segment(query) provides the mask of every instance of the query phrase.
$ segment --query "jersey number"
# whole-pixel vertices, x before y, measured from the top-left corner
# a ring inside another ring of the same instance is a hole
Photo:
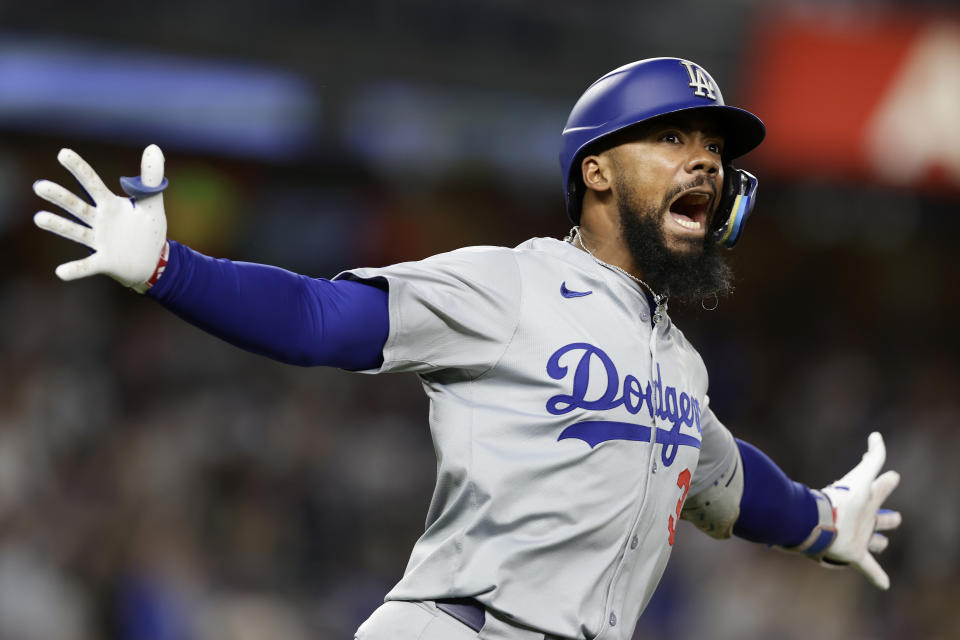
[[[669,516],[668,527],[669,537],[668,541],[671,546],[674,544],[676,523],[679,520],[682,508],[684,502],[690,487],[691,477],[691,473],[689,469],[685,469],[678,474],[677,482],[677,486],[683,490],[676,506],[676,516],[677,520],[675,520],[673,515]]]

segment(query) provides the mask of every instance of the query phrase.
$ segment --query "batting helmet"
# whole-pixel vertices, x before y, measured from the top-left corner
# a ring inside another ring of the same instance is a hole
[[[567,213],[574,223],[578,225],[583,191],[579,162],[589,152],[588,147],[605,137],[631,126],[659,116],[684,111],[696,110],[708,114],[718,124],[725,138],[723,156],[727,177],[724,193],[715,215],[713,232],[716,240],[731,248],[739,237],[743,222],[752,210],[757,186],[756,178],[744,171],[737,170],[727,163],[755,148],[765,137],[765,127],[758,117],[745,110],[725,105],[719,88],[708,72],[694,62],[677,58],[662,57],[642,60],[625,65],[606,74],[592,84],[574,105],[562,134],[560,161]]]

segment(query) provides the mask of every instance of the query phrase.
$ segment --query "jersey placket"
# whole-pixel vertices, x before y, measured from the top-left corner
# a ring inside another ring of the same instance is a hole
[[[650,526],[643,527],[644,517],[650,510],[648,497],[651,492],[651,485],[658,471],[656,459],[656,446],[657,418],[654,409],[651,427],[651,441],[648,449],[647,476],[644,484],[643,495],[639,496],[637,510],[619,553],[617,568],[611,580],[605,600],[603,628],[596,638],[629,638],[633,632],[632,628],[624,630],[623,624],[627,621],[623,614],[626,592],[621,587],[624,578],[637,562],[637,554],[642,551],[640,542],[649,530]],[[659,332],[666,329],[666,318],[657,323],[653,319],[653,313],[645,294],[637,304],[640,329],[647,332],[650,357],[650,380],[654,380],[656,373],[656,361],[658,337]]]

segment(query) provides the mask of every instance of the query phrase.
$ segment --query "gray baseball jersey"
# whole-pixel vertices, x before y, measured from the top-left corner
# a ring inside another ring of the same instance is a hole
[[[736,454],[736,442],[708,407],[706,369],[699,355],[667,316],[654,326],[646,296],[636,283],[566,242],[537,237],[514,248],[473,247],[379,269],[356,269],[337,276],[388,281],[390,328],[380,372],[416,372],[430,401],[429,421],[438,459],[437,482],[423,535],[416,544],[404,575],[386,599],[415,600],[471,596],[519,623],[562,637],[629,639],[667,564],[684,498],[716,482]]]

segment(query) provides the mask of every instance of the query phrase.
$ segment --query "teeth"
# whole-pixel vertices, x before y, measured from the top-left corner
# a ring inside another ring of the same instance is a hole
[[[701,203],[705,202],[709,199],[710,195],[703,193],[693,193],[686,196],[687,199],[695,201]]]
[[[701,228],[701,224],[699,221],[689,220],[680,219],[675,217],[674,219],[677,223],[686,228],[695,230]]]

